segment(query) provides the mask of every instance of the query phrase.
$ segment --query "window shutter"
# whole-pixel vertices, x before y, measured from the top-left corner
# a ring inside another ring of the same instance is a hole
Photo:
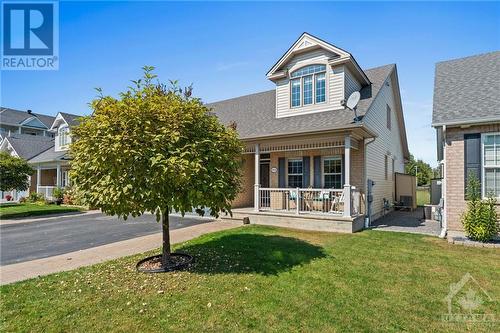
[[[285,166],[285,159],[284,157],[280,157],[278,160],[278,164],[279,168],[278,173],[278,185],[281,189],[282,188],[286,187],[286,180],[285,175],[286,177]]]
[[[303,173],[302,182],[303,188],[308,188],[310,185],[310,158],[309,156],[305,156],[304,158],[303,156]]]
[[[471,172],[476,175],[477,179],[481,182],[481,136],[479,132],[474,134],[465,134],[464,137],[464,196],[466,196],[466,192],[468,177]]]
[[[346,185],[345,176],[345,155],[342,155],[341,162],[341,180],[342,182],[341,187],[343,190],[345,183]]]
[[[313,160],[314,166],[314,188],[320,188],[322,187],[322,183],[321,160],[321,156],[314,156],[314,162]]]

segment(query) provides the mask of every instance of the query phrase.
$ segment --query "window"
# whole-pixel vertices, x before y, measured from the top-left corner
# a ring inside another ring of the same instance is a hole
[[[386,108],[387,118],[387,127],[390,131],[391,129],[391,109],[387,104]]]
[[[303,171],[303,163],[302,159],[289,159],[288,162],[288,187],[294,188],[298,187],[302,187]]]
[[[490,134],[484,135],[483,142],[483,163],[484,185],[484,190],[483,195],[487,195],[492,194],[496,197],[500,197],[500,134]]]
[[[61,147],[65,146],[69,144],[69,128],[65,126],[66,127],[60,127],[58,131],[59,146]]]
[[[291,81],[291,93],[292,107],[295,107],[300,106],[301,102],[300,99],[301,97],[300,88],[301,82],[300,84],[300,79],[295,79]]]
[[[326,65],[310,65],[301,68],[291,73],[290,77],[292,78],[291,83],[291,107],[296,107],[325,102],[326,98]]]
[[[316,103],[320,103],[325,102],[326,96],[325,89],[326,91],[325,77],[325,73],[320,73],[315,76],[316,98]]]
[[[342,165],[340,157],[328,157],[324,158],[323,165],[323,180],[324,188],[329,188],[342,189]]]
[[[313,102],[313,83],[312,76],[305,76],[303,79],[303,87],[304,85],[303,94],[303,101],[304,105],[312,104]]]

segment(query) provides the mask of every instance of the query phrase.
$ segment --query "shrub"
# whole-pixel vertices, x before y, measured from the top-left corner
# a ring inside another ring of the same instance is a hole
[[[71,186],[66,188],[65,189],[63,197],[63,203],[69,205],[77,205],[82,206],[84,205],[81,194],[75,187]]]
[[[56,200],[63,200],[64,194],[64,189],[58,187],[54,189],[52,195]]]
[[[28,201],[32,203],[40,202],[44,201],[44,196],[41,194],[34,192],[32,192],[29,194]]]
[[[476,176],[472,173],[470,173],[468,178],[466,191],[467,203],[467,209],[462,215],[461,220],[467,237],[473,240],[484,242],[491,240],[496,235],[499,230],[496,208],[496,200],[492,195],[488,195],[488,200],[481,200],[480,189],[480,183]]]
[[[20,197],[19,199],[19,203],[23,203],[27,202],[27,198],[25,197]]]

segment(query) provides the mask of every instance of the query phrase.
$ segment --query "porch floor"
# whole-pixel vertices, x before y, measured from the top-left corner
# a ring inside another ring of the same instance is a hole
[[[254,224],[272,225],[297,229],[324,231],[352,233],[361,230],[363,227],[364,219],[362,215],[354,217],[343,217],[341,213],[306,213],[296,214],[290,211],[262,211],[256,212],[253,207],[246,207],[232,209],[233,217],[227,216],[222,216],[222,219],[226,219],[243,220],[247,218],[249,223]]]

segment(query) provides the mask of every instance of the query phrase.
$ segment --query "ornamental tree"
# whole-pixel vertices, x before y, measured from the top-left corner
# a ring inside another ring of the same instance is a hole
[[[0,152],[0,191],[9,191],[16,190],[23,191],[28,189],[29,185],[29,176],[31,176],[34,170],[28,164],[25,160],[18,157],[12,156],[5,152]]]
[[[180,89],[175,81],[170,81],[169,86],[154,81],[153,67],[144,67],[144,76],[116,98],[103,95],[99,88],[99,97],[91,102],[92,116],[82,118],[82,122],[71,131],[75,139],[70,148],[72,181],[82,194],[83,200],[88,205],[99,208],[108,215],[116,215],[125,219],[130,215],[135,217],[147,212],[153,213],[162,224],[163,236],[162,266],[166,268],[170,261],[169,213],[173,211],[183,214],[194,210],[202,216],[207,208],[211,215],[217,217],[224,212],[231,213],[231,203],[240,189],[240,158],[243,147],[234,128],[224,126],[199,99],[192,97],[192,88]]]

